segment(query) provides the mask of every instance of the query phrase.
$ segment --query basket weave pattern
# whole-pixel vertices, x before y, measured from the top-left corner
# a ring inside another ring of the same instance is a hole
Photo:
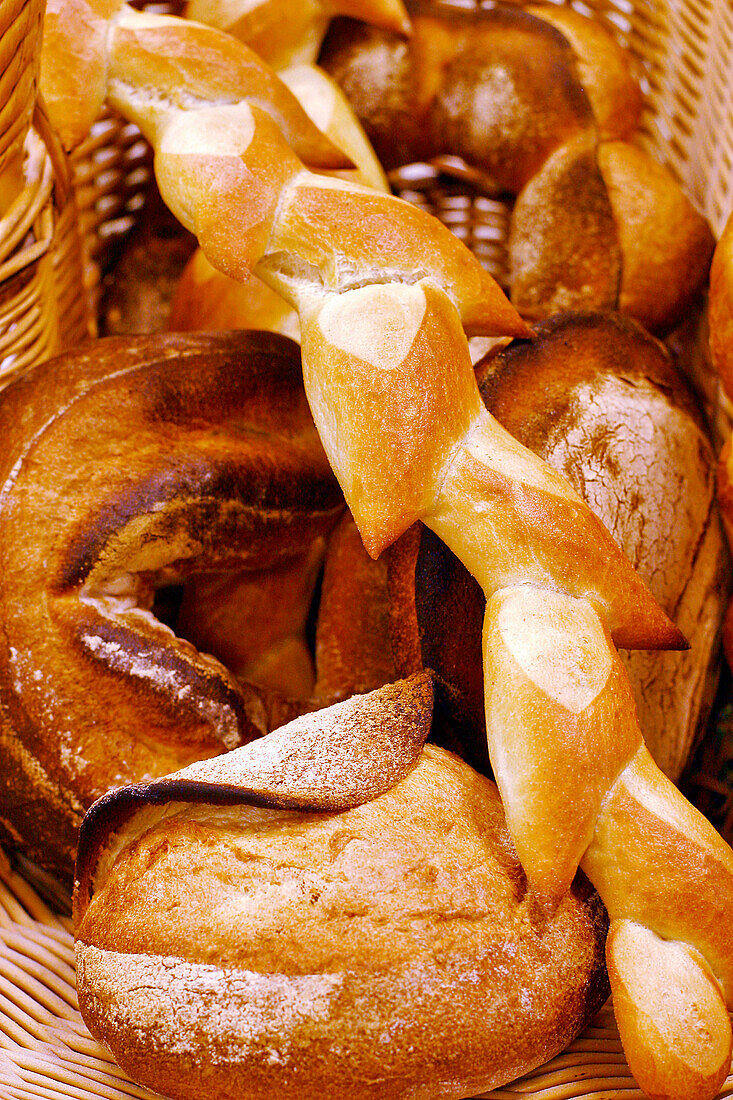
[[[137,127],[125,120],[113,109],[105,106],[89,134],[70,154],[76,202],[83,241],[84,261],[84,277],[90,309],[94,314],[98,305],[101,275],[113,259],[116,247],[136,223],[142,211],[152,177],[152,152]],[[162,14],[182,14],[185,0],[133,0],[133,6]]]
[[[90,331],[90,319],[82,278],[81,240],[73,195],[68,187],[64,188],[54,168],[54,158],[36,131],[31,129],[26,139],[25,186],[0,223],[0,385],[25,367],[43,361],[63,348],[79,342]]]
[[[19,156],[34,111],[38,69],[38,42],[40,37],[44,0],[4,0],[0,13],[0,174],[4,170],[9,161]]]
[[[43,0],[0,0],[0,192],[3,201],[0,216],[0,385],[30,364],[43,361],[65,346],[78,342],[90,331],[89,315],[82,285],[81,242],[66,161],[37,100],[37,76],[43,6]]]

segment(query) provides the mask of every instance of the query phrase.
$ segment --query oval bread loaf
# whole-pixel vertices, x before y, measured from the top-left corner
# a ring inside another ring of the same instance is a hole
[[[495,786],[445,751],[421,745],[430,728],[431,682],[423,675],[304,717],[243,749],[145,786],[115,792],[94,807],[83,827],[76,902],[78,979],[81,1010],[88,1025],[136,1080],[179,1100],[311,1100],[348,1095],[356,1100],[466,1096],[502,1083],[561,1050],[600,1004],[608,991],[601,958],[606,916],[581,875],[551,920],[536,926]]]
[[[539,320],[566,309],[621,309],[654,331],[666,331],[680,322],[705,281],[713,248],[712,232],[668,171],[630,141],[638,125],[641,97],[629,57],[599,25],[569,8],[555,5],[458,5],[432,0],[409,0],[412,31],[409,39],[344,18],[332,24],[319,61],[344,89],[386,169],[438,157],[459,157],[478,170],[494,197],[514,197],[507,243],[510,297],[522,316]]]

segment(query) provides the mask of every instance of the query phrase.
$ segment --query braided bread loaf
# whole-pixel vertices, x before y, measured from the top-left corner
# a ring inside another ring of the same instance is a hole
[[[561,1050],[600,1004],[607,990],[602,964],[605,917],[581,877],[546,926],[535,927],[494,785],[442,750],[421,746],[430,728],[431,688],[424,674],[298,720],[255,744],[156,782],[114,792],[93,807],[82,828],[76,901],[79,1004],[87,1024],[135,1078],[173,1098],[313,1100],[350,1096],[357,1100],[470,1095],[501,1083]]]
[[[332,25],[319,62],[342,85],[386,168],[447,154],[461,157],[480,170],[494,192],[517,196],[510,222],[508,253],[510,297],[523,316],[538,319],[564,309],[622,309],[654,331],[666,331],[679,322],[706,278],[713,242],[711,233],[669,173],[629,141],[637,127],[641,98],[624,53],[600,27],[566,6],[497,4],[480,10],[417,0],[408,4],[413,30],[408,41],[395,34],[342,19]]]
[[[338,171],[338,176],[387,192],[387,179],[345,95],[323,70],[313,64],[331,17],[340,10],[389,29],[405,31],[410,25],[400,0],[387,0],[381,3],[360,1],[326,6],[316,0],[295,3],[297,14],[279,0],[265,0],[243,7],[237,0],[192,0],[186,7],[187,17],[227,31],[256,52],[275,69],[316,126],[350,157],[356,169]],[[183,273],[176,292],[169,326],[172,331],[261,328],[299,338],[298,315],[283,298],[254,275],[243,283],[229,278],[211,266],[200,250],[195,253]]]
[[[732,946],[733,859],[729,848],[706,820],[696,813],[657,768],[643,745],[629,686],[605,626],[587,601],[523,586],[497,591],[487,602],[483,644],[487,669],[486,714],[491,757],[513,840],[538,901],[551,907],[565,891],[579,862],[601,895],[612,919],[606,951],[616,1016],[626,1055],[639,1084],[649,1096],[715,1096],[730,1065],[731,1027],[725,1004],[730,1003]]]
[[[237,567],[279,572],[336,523],[344,504],[317,437],[303,393],[297,347],[283,338],[260,334],[110,340],[73,353],[25,376],[6,390],[0,405],[1,449],[0,541],[4,563],[0,585],[2,636],[0,716],[3,762],[0,789],[3,837],[64,878],[69,879],[83,810],[109,787],[166,772],[249,741],[303,709],[278,694],[235,679],[227,668],[182,640],[153,616],[156,587],[181,581],[194,572]]]
[[[181,331],[253,328],[275,331],[299,340],[300,331],[297,313],[280,295],[253,274],[244,282],[236,281],[214,268],[200,249],[194,253],[183,272],[176,288],[168,327],[173,331]],[[336,84],[320,69],[312,65],[297,65],[279,74],[313,122],[353,161],[356,169],[340,171],[333,174],[384,192],[388,191],[387,180],[365,135],[345,97]],[[243,34],[245,29],[251,29],[248,22],[245,28],[238,27],[240,39],[249,45]],[[208,6],[199,4],[206,8],[207,22],[215,22]]]
[[[733,857],[723,843],[645,758],[631,696],[612,643],[632,647],[677,646],[683,641],[596,517],[561,477],[514,441],[484,410],[476,384],[463,330],[524,335],[527,329],[486,274],[452,235],[419,211],[393,198],[307,172],[287,143],[314,154],[318,141],[277,88],[282,130],[262,107],[275,79],[251,53],[209,29],[127,9],[83,8],[90,30],[85,34],[77,16],[82,0],[62,0],[51,12],[45,59],[57,119],[65,121],[69,89],[78,92],[79,55],[92,50],[100,81],[90,98],[107,88],[110,100],[137,122],[154,143],[160,190],[215,264],[237,278],[255,269],[295,304],[301,317],[304,381],[316,424],[367,547],[375,555],[419,517],[437,532],[474,574],[486,593],[487,718],[496,771],[506,795],[521,794],[508,818],[517,845],[527,852],[529,886],[547,910],[556,902],[581,857],[596,878],[618,923],[608,951],[620,1025],[635,1074],[652,1095],[701,1099],[714,1095],[730,1064],[730,1025],[725,1009],[733,952],[727,915]],[[535,751],[555,785],[541,813],[533,792]],[[527,850],[526,821],[536,809],[544,847],[533,860]],[[674,993],[666,1002],[645,984],[655,964]],[[628,965],[628,941],[643,943],[643,963],[636,976]],[[649,855],[663,857],[641,870],[638,858],[647,826]],[[630,834],[637,848],[623,860],[617,847]],[[700,899],[685,916],[675,897]],[[550,874],[545,857],[552,851],[560,870]],[[581,785],[572,757],[583,761]]]

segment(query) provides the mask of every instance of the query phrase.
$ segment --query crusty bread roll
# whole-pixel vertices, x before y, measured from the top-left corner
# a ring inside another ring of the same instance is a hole
[[[302,718],[250,746],[157,782],[111,793],[93,808],[82,827],[76,901],[78,987],[81,1011],[88,1025],[136,1080],[180,1100],[317,1100],[348,1096],[358,1100],[463,1096],[494,1087],[543,1061],[567,1045],[608,992],[601,962],[606,916],[581,876],[549,922],[536,924],[494,785],[440,748],[420,749],[430,726],[430,679],[420,676]]]
[[[31,372],[5,390],[0,401],[0,539],[4,564],[0,581],[0,735],[3,765],[0,777],[1,835],[60,876],[70,876],[78,826],[85,807],[111,786],[156,775],[244,743],[282,721],[277,699],[251,685],[238,683],[224,666],[180,639],[151,615],[155,590],[205,570],[279,568],[334,526],[344,504],[320,445],[303,393],[297,345],[269,333],[212,336],[113,338],[90,345]]]
[[[539,327],[534,343],[518,342],[487,357],[476,369],[486,406],[512,434],[562,472],[601,517],[659,600],[691,641],[688,652],[660,654],[623,653],[647,746],[663,771],[677,780],[709,713],[718,676],[721,623],[730,587],[729,559],[715,504],[715,458],[693,397],[664,347],[622,316],[594,314],[561,316]],[[478,585],[429,530],[415,531],[391,553],[393,646],[401,674],[426,664],[454,686],[454,718],[471,729],[484,728],[480,638],[484,600]]]
[[[350,20],[335,21],[324,44],[319,62],[345,90],[386,168],[447,155],[461,157],[491,181],[495,193],[516,196],[507,239],[510,297],[523,316],[539,320],[566,309],[621,309],[660,333],[680,322],[707,274],[713,242],[709,228],[669,173],[628,140],[638,126],[641,98],[627,55],[597,24],[564,6],[500,4],[460,6],[438,0],[413,0],[407,4],[413,26],[410,39]]]
[[[319,601],[315,646],[316,670],[315,699],[323,706],[358,693],[368,692],[397,679],[389,632],[389,601],[386,555],[374,561],[365,551],[352,517],[347,512],[329,537]]]

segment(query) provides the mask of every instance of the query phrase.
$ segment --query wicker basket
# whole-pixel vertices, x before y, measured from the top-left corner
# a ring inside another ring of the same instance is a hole
[[[0,183],[4,209],[0,210],[0,379],[2,383],[27,366],[44,360],[60,349],[79,341],[90,331],[91,323],[82,280],[81,239],[68,165],[37,98],[37,58],[41,26],[42,0],[24,0],[20,3],[3,0],[0,4],[0,53],[3,63],[0,91]]]
[[[84,278],[90,311],[95,315],[99,304],[101,275],[114,259],[118,245],[136,223],[141,215],[152,178],[152,152],[136,126],[128,122],[111,108],[105,107],[86,138],[71,153],[72,178],[83,241]],[[185,0],[133,0],[133,6],[163,14],[181,14]]]
[[[671,168],[718,234],[733,206],[733,6],[729,0],[578,0],[573,6],[596,15],[637,58],[647,98],[641,141]],[[30,867],[12,868],[0,857],[0,1096],[13,1100],[91,1100],[95,1097],[152,1099],[152,1094],[128,1081],[106,1052],[87,1034],[78,1012],[73,975],[73,946],[67,900],[55,893],[53,884],[36,881],[36,890],[29,885]],[[13,306],[29,332],[24,351],[9,351],[0,343],[0,357],[15,354],[15,367],[45,353],[61,338],[59,313],[43,309],[62,268],[77,268],[77,281],[64,300],[79,315],[78,245],[58,246],[67,207],[51,207],[55,166],[37,136],[29,136],[28,156],[36,166],[23,203],[24,230],[10,251],[2,251],[4,219],[0,226],[0,279],[15,278],[13,303],[25,296],[35,311]],[[108,262],[114,244],[139,214],[150,173],[149,154],[137,131],[107,112],[73,156],[74,185],[84,230],[87,289],[95,299],[100,267]],[[501,281],[506,271],[505,243],[508,213],[505,204],[485,194],[482,181],[466,165],[449,157],[426,165],[408,165],[392,177],[396,190],[431,210],[456,231]],[[625,1061],[612,1015],[607,1006],[586,1032],[551,1063],[490,1095],[493,1100],[537,1096],[545,1100],[636,1100],[641,1097]],[[707,741],[689,782],[692,795],[731,840],[733,833],[733,709],[723,713],[714,737]],[[700,357],[696,368],[713,412],[725,419],[728,412]],[[490,0],[444,0],[459,7],[490,6]],[[0,300],[0,335],[7,330],[5,303]],[[733,1096],[733,1074],[720,1095]],[[6,102],[1,79],[0,102]]]

